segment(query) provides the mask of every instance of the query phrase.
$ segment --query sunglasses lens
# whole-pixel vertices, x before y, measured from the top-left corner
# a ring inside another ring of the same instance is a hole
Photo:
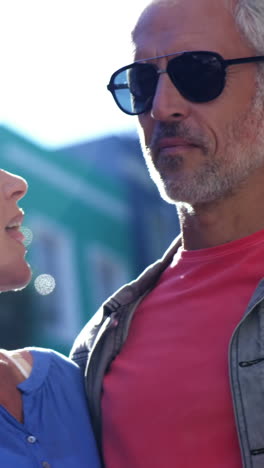
[[[225,83],[225,62],[219,54],[212,52],[199,52],[185,52],[170,60],[166,70],[171,80],[182,96],[190,101],[199,103],[208,102],[218,97],[224,89]],[[151,109],[156,90],[159,74],[155,65],[148,63],[135,63],[117,71],[113,74],[108,87],[121,110],[130,115],[138,115]]]
[[[153,98],[155,93],[158,77],[156,70],[153,65],[147,64],[138,64],[136,63],[118,72],[117,72],[113,80],[112,87],[115,98],[120,108],[128,114],[137,115],[147,111],[151,108]]]
[[[223,90],[225,83],[225,71],[221,57],[216,54],[208,52],[199,52],[189,53],[187,52],[182,55],[171,60],[168,64],[168,73],[172,81],[183,96],[187,99],[193,102],[207,102],[214,99],[220,95]]]

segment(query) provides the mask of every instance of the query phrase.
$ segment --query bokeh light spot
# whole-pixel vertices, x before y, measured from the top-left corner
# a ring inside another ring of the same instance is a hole
[[[24,236],[24,240],[23,242],[26,247],[31,244],[31,243],[33,239],[33,234],[30,228],[23,226],[21,226],[20,230]]]
[[[35,279],[34,284],[36,290],[39,294],[43,295],[47,295],[51,293],[52,293],[55,288],[56,284],[54,277],[48,274],[41,274]]]

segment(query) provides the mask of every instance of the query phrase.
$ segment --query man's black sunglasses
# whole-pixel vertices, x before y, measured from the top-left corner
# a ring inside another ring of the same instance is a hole
[[[155,94],[158,81],[159,75],[166,72],[174,85],[183,97],[193,102],[200,103],[208,102],[218,97],[222,92],[225,86],[226,76],[226,68],[231,65],[254,62],[264,61],[264,56],[259,56],[224,60],[220,54],[214,52],[204,51],[188,51],[175,54],[171,54],[142,61],[137,61],[118,70],[112,75],[109,83],[107,89],[111,92],[116,103],[121,110],[127,114],[132,115],[138,115],[150,111]],[[151,63],[145,63],[149,60],[172,56],[173,55],[177,56],[168,61],[166,70],[159,70],[155,64]]]

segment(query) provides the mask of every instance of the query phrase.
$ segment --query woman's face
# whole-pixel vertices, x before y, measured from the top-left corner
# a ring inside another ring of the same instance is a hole
[[[26,251],[23,242],[23,236],[19,229],[23,220],[23,211],[17,206],[17,202],[27,193],[27,183],[23,178],[0,169],[0,291],[6,291],[12,289],[18,289],[23,287],[31,280],[31,271],[29,266],[25,260],[25,255]]]

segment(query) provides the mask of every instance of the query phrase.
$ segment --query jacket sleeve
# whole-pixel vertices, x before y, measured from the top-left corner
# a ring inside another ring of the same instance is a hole
[[[87,364],[87,363],[93,344],[100,329],[100,326],[103,320],[103,307],[101,307],[96,313],[88,322],[83,328],[79,334],[76,338],[73,344],[72,348],[70,352],[70,358],[81,368],[84,374]]]

